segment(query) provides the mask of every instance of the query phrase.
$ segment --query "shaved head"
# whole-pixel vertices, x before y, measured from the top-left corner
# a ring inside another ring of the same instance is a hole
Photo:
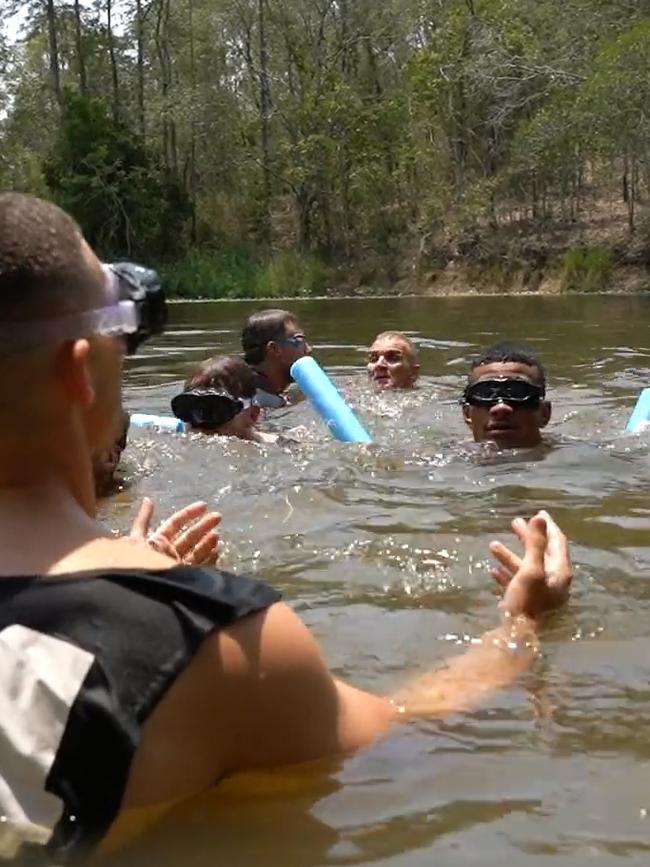
[[[16,193],[0,193],[0,321],[4,322],[63,316],[93,306],[104,294],[104,278],[98,261],[84,241],[79,227],[74,220],[54,204],[34,197]]]
[[[415,384],[419,374],[420,366],[417,361],[417,349],[415,345],[405,334],[395,331],[387,331],[379,334],[374,340],[369,350],[367,367],[369,378],[374,385],[380,388],[412,388]]]

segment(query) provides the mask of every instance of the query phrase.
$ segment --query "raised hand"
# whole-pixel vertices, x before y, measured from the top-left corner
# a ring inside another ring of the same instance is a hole
[[[568,542],[559,527],[546,511],[541,511],[528,522],[519,517],[512,522],[513,531],[524,545],[524,557],[520,557],[499,541],[491,543],[490,550],[501,565],[492,570],[492,575],[504,592],[501,607],[513,615],[523,614],[534,617],[560,606],[567,600],[573,573]]]
[[[176,512],[161,524],[155,532],[149,532],[154,509],[151,498],[145,497],[132,527],[129,539],[140,544],[147,544],[156,550],[176,561],[191,565],[215,565],[218,558],[218,547],[219,537],[215,530],[221,521],[221,515],[215,512],[208,512],[207,504],[203,502],[196,502]]]

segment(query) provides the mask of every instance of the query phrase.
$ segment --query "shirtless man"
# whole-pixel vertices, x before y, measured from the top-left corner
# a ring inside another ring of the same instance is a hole
[[[311,354],[311,348],[297,318],[287,311],[275,309],[261,311],[250,316],[244,326],[242,333],[242,346],[245,361],[252,369],[256,378],[256,404],[262,408],[282,408],[289,403],[285,392],[293,381],[290,370],[294,362],[305,355]]]
[[[239,771],[307,761],[355,750],[384,733],[393,721],[413,713],[438,715],[472,706],[485,692],[508,684],[531,665],[539,644],[536,616],[565,602],[572,573],[565,538],[546,513],[512,524],[525,549],[523,560],[495,542],[491,549],[501,564],[494,574],[503,589],[502,622],[474,646],[439,669],[409,683],[392,700],[364,692],[331,677],[315,638],[269,586],[218,571],[182,566],[149,548],[109,536],[96,519],[91,455],[110,445],[121,406],[120,390],[124,349],[138,346],[142,312],[133,298],[117,300],[99,263],[72,220],[50,203],[17,194],[0,195],[0,372],[3,384],[0,418],[0,806],[4,828],[26,829],[46,847],[57,862],[118,844],[135,808],[150,808],[191,797]]]
[[[546,377],[544,369],[538,358],[523,346],[503,342],[490,347],[481,354],[472,364],[462,398],[463,415],[466,423],[471,427],[474,440],[478,442],[490,440],[505,448],[530,448],[540,444],[542,437],[541,431],[549,422],[551,415],[551,404],[546,398]]]

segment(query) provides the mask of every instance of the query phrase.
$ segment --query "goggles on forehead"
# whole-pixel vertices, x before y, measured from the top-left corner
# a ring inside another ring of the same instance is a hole
[[[83,311],[58,318],[0,324],[0,355],[10,355],[50,344],[72,340],[93,334],[105,336],[124,336],[126,340],[127,354],[134,354],[142,343],[152,335],[163,333],[167,320],[167,310],[164,294],[155,271],[129,263],[103,265],[106,281],[107,305],[102,307]]]
[[[171,409],[176,417],[195,428],[207,430],[213,430],[232,420],[241,412],[253,404],[253,399],[241,397],[236,399],[226,391],[215,389],[195,389],[181,393],[171,400]]]
[[[504,403],[514,408],[524,408],[533,409],[538,407],[545,394],[544,387],[522,379],[512,378],[493,378],[470,383],[465,387],[462,402],[469,405],[490,407],[500,403]]]

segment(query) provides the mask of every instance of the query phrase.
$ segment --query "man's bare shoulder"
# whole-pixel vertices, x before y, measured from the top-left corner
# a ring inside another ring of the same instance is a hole
[[[166,569],[177,565],[172,559],[154,550],[146,545],[137,543],[127,538],[101,537],[80,546],[58,560],[49,571],[51,575],[98,569],[122,569],[126,568],[143,569]]]
[[[392,718],[392,709],[386,700],[341,685],[332,678],[318,646],[304,624],[287,605],[278,602],[262,612],[244,618],[207,638],[186,670],[181,675],[145,725],[124,806],[128,808],[148,806],[160,799],[172,800],[200,791],[235,772],[303,763],[348,752],[367,743],[383,731]],[[174,748],[169,750],[170,732],[174,732]]]

